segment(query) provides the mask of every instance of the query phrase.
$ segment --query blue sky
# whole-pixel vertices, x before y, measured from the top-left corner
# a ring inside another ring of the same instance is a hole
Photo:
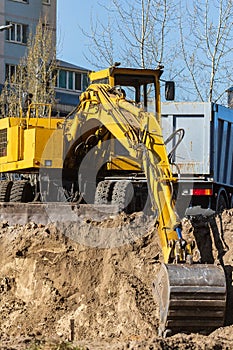
[[[77,65],[82,67],[91,69],[90,64],[86,60],[84,56],[84,52],[88,55],[87,42],[87,38],[83,34],[81,28],[88,33],[89,30],[91,13],[94,19],[98,15],[101,19],[101,8],[98,0],[57,0],[57,56],[61,59]],[[101,3],[107,2],[105,0],[101,0]]]

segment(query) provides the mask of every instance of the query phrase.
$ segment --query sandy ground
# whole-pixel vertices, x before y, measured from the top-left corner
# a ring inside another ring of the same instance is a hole
[[[233,349],[232,275],[233,265],[233,210],[229,210],[218,216],[190,223],[187,219],[182,223],[186,237],[195,238],[199,249],[195,251],[195,257],[203,262],[214,263],[222,262],[225,267],[228,289],[228,300],[225,326],[216,330],[209,335],[193,334],[177,334],[165,339],[157,336],[159,313],[157,302],[152,292],[152,283],[159,269],[162,258],[160,247],[152,219],[139,213],[128,216],[124,214],[114,216],[99,223],[85,216],[78,224],[68,223],[61,226],[50,224],[46,225],[31,223],[24,225],[9,226],[7,222],[0,223],[0,349],[136,349],[216,349]],[[105,240],[112,243],[104,247]],[[118,236],[126,238],[120,240]]]

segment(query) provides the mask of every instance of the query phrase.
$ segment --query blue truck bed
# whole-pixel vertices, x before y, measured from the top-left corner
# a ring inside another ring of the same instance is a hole
[[[189,102],[166,102],[162,104],[162,125],[165,140],[175,129],[183,128],[185,131],[184,139],[177,149],[172,160],[178,165],[181,173],[181,177],[188,177],[208,179],[216,183],[229,186],[233,186],[233,109],[228,108],[220,105],[211,103]],[[168,144],[168,153],[173,144]],[[173,167],[173,172],[177,173],[176,167]]]

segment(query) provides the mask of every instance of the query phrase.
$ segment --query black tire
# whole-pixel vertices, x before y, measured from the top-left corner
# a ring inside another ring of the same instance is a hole
[[[223,212],[224,210],[228,208],[228,204],[226,196],[225,196],[224,192],[219,192],[219,193],[217,197],[216,204],[216,212],[219,213]]]
[[[233,208],[233,195],[232,193],[231,198],[230,208]]]
[[[12,181],[5,181],[5,180],[0,182],[0,202],[9,202],[10,198],[10,194],[13,183]]]
[[[105,180],[98,183],[95,194],[95,198],[94,203],[97,204],[107,204],[111,203],[113,187],[114,186],[114,182],[107,180]]]
[[[31,184],[29,182],[25,181],[17,180],[19,181],[14,181],[13,185],[11,189],[10,198],[10,202],[21,202],[25,203],[28,202],[32,202],[34,198],[34,196]]]
[[[131,213],[136,210],[135,209],[134,194],[134,189],[132,183],[129,181],[117,181],[114,186],[113,190],[112,199],[112,204],[118,206],[120,212],[124,211],[127,213]]]

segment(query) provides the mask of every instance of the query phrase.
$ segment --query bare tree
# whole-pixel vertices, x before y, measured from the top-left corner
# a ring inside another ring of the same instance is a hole
[[[115,56],[114,51],[115,47],[114,42],[114,19],[107,13],[107,18],[103,24],[97,17],[94,21],[92,15],[90,21],[90,33],[85,32],[82,30],[84,35],[88,39],[90,43],[88,46],[88,54],[84,55],[87,61],[93,66],[99,69],[103,68],[103,64],[110,66],[114,64],[114,58]]]
[[[160,64],[165,66],[164,78],[176,80],[178,99],[183,100],[217,101],[224,102],[226,89],[233,83],[233,70],[232,66],[233,52],[232,44],[233,40],[233,0],[183,0],[177,1],[169,0],[110,0],[107,6],[102,5],[102,9],[107,13],[104,21],[92,18],[90,34],[88,32],[89,46],[89,54],[85,56],[90,64],[98,68],[102,68],[112,64],[116,61],[120,61],[123,65],[131,67],[153,68]]]
[[[89,48],[89,55],[85,55],[88,62],[98,68],[113,64],[116,61],[120,61],[124,66],[147,68],[153,68],[162,63],[168,66],[173,55],[166,53],[167,47],[168,34],[172,29],[171,23],[173,22],[174,6],[172,1],[164,0],[136,0],[132,1],[126,0],[111,0],[108,7],[102,5],[103,10],[107,13],[104,23],[99,20],[91,20],[90,34],[84,33],[88,38],[90,43]],[[169,51],[174,53],[174,50]]]
[[[187,1],[185,5],[180,7],[180,15],[179,22],[181,45],[181,51],[183,55],[185,69],[182,76],[182,84],[185,90],[192,94],[192,98],[204,101],[223,101],[225,90],[232,84],[233,70],[232,64],[233,54],[233,49],[232,45],[233,37],[233,0],[220,0],[216,1],[202,0]],[[181,1],[182,6],[185,1]]]
[[[36,29],[35,35],[30,34],[27,46],[27,55],[21,59],[20,63],[17,67],[16,72],[9,80],[7,80],[1,94],[1,105],[5,107],[2,108],[2,112],[10,116],[19,116],[23,108],[23,102],[26,94],[31,94],[32,98],[31,102],[37,103],[52,104],[55,102],[55,79],[56,57],[56,49],[53,44],[52,35],[53,35],[52,30],[49,26],[46,18],[40,19]]]

